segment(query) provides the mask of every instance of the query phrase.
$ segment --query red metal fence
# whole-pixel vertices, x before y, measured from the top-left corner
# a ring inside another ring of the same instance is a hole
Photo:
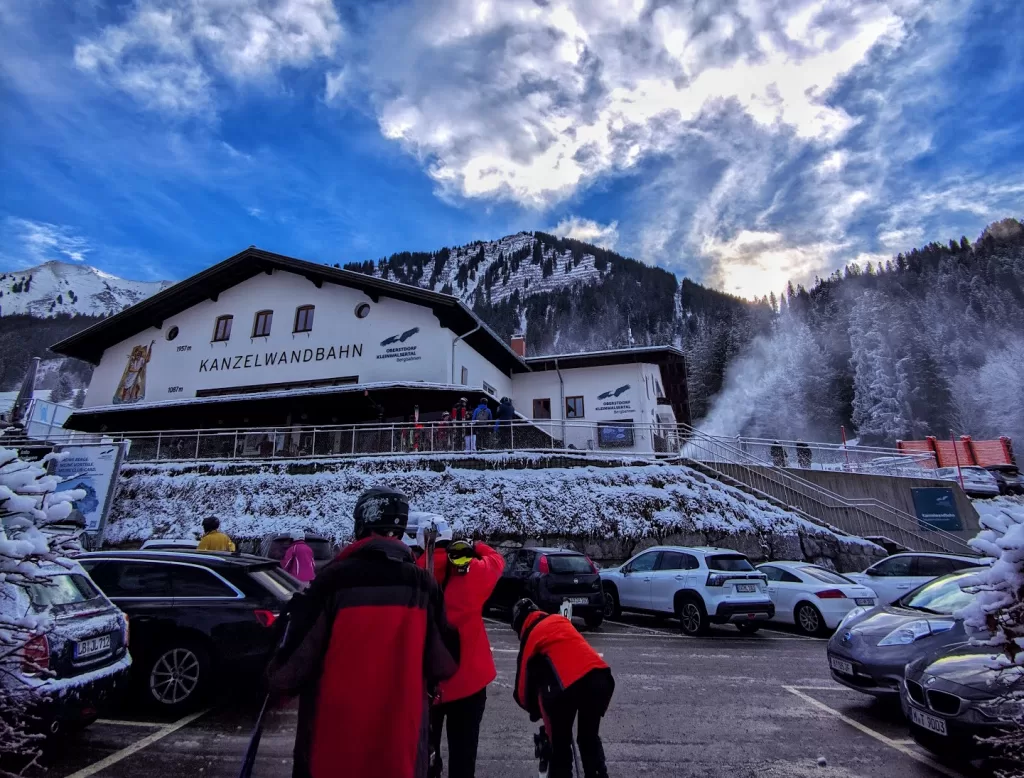
[[[897,441],[897,448],[909,454],[934,453],[938,467],[947,467],[975,465],[983,467],[1004,464],[1015,464],[1012,441],[1009,437],[1001,437],[996,440],[975,441],[969,436],[962,436],[958,441],[942,440],[932,437],[919,441]]]

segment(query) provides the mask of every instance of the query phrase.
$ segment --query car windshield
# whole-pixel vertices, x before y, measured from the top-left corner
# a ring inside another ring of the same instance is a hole
[[[593,569],[590,563],[584,555],[578,555],[560,554],[558,555],[549,555],[548,560],[549,568],[551,573],[561,574],[578,573],[588,574],[593,573]]]
[[[823,568],[811,566],[801,568],[801,572],[817,580],[825,583],[845,585],[854,584],[855,582],[835,572]]]
[[[707,561],[708,569],[730,572],[742,572],[753,571],[754,569],[748,559],[742,555],[736,554],[731,555],[724,555],[708,556]]]
[[[944,615],[950,615],[972,603],[976,595],[974,591],[964,591],[960,585],[969,579],[971,574],[959,574],[938,579],[927,584],[898,601],[904,607],[929,613]]]
[[[48,578],[45,583],[41,582],[31,584],[26,587],[32,604],[35,608],[40,609],[50,606],[60,606],[83,602],[95,598],[99,593],[86,576],[74,574],[64,574]]]

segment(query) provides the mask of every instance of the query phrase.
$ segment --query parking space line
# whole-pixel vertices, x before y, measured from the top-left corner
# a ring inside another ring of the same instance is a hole
[[[148,728],[161,728],[166,726],[167,722],[156,722],[138,721],[107,719],[98,719],[94,722],[98,724],[117,726],[139,727]]]
[[[788,688],[792,689],[814,691],[849,691],[848,687],[837,684],[829,686],[819,685],[797,685],[789,686]]]
[[[142,750],[198,719],[211,709],[207,708],[198,712],[191,714],[169,724],[161,725],[161,729],[102,759],[65,777],[67,778],[87,778],[109,767]]]
[[[800,698],[807,703],[823,711],[865,734],[903,754],[951,778],[965,778],[962,774],[935,761],[930,758],[907,747],[905,741],[892,739],[834,709],[822,702],[806,694],[798,688],[792,686],[782,685],[784,689]]]

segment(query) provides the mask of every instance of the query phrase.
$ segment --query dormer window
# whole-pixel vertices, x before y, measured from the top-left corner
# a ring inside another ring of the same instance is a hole
[[[304,333],[311,332],[313,327],[314,313],[314,305],[305,305],[297,308],[295,318],[294,333]]]
[[[233,319],[233,315],[225,315],[217,318],[215,325],[215,330],[213,338],[213,342],[227,342],[230,338]]]
[[[256,313],[254,322],[252,338],[262,337],[266,337],[270,335],[272,322],[273,310],[264,310]]]

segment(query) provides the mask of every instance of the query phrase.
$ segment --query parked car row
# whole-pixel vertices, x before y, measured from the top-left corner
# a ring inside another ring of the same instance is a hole
[[[959,612],[973,601],[977,591],[970,585],[980,567],[962,569],[928,582],[891,603],[851,611],[827,645],[827,657],[832,679],[850,688],[876,697],[899,699],[913,737],[919,744],[944,758],[967,760],[991,755],[983,739],[1019,723],[1024,713],[1024,673],[1001,673],[992,648],[972,645]]]

